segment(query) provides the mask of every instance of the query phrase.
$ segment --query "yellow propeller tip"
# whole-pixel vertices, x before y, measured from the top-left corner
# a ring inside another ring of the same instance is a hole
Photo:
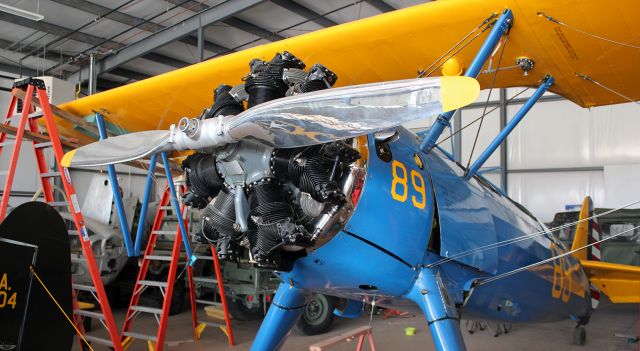
[[[70,167],[71,163],[72,160],[77,150],[78,149],[74,149],[74,150],[67,152],[63,157],[61,161],[61,165],[64,167]]]
[[[441,83],[441,90],[442,108],[443,112],[454,110],[465,106],[473,102],[478,98],[480,90],[480,86],[477,80],[473,78],[464,76],[445,76],[440,77]]]

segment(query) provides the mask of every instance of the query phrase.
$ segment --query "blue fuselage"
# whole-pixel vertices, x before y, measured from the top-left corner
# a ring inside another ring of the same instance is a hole
[[[292,271],[280,273],[283,280],[299,288],[360,301],[375,301],[379,305],[403,310],[420,311],[407,296],[414,286],[420,267],[469,250],[526,235],[543,232],[547,229],[524,209],[480,178],[463,179],[464,169],[436,149],[429,154],[421,153],[416,136],[403,128],[399,128],[400,138],[389,144],[391,159],[383,160],[377,155],[374,138],[370,137],[366,180],[354,213],[344,229],[324,245],[297,260]],[[476,285],[480,280],[552,257],[566,249],[548,232],[516,243],[476,252],[436,266],[448,295],[463,317],[518,322],[548,321],[589,314],[590,304],[588,280],[578,261],[568,256],[487,284]]]

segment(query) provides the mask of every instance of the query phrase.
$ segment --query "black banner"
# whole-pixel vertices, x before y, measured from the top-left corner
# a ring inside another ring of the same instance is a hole
[[[0,225],[0,238],[3,244],[0,248],[0,279],[6,276],[6,280],[0,280],[0,306],[5,305],[0,310],[0,350],[25,351],[55,350],[64,351],[70,350],[73,342],[73,328],[34,276],[31,278],[30,266],[34,265],[35,271],[67,315],[72,316],[72,300],[69,235],[64,221],[54,208],[42,202],[29,202],[14,208]],[[31,250],[24,246],[8,244],[17,242],[31,244]],[[37,248],[37,259],[33,265],[33,248]],[[23,308],[27,309],[26,317],[21,312]],[[18,345],[12,349],[10,343]],[[31,288],[29,293],[29,278]]]

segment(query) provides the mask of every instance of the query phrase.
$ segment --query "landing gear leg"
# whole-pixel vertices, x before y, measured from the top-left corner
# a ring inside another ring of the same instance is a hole
[[[291,329],[295,324],[305,309],[307,300],[310,295],[304,290],[294,287],[287,283],[281,283],[273,299],[272,303],[251,346],[251,351],[274,350],[280,349]]]
[[[420,306],[427,320],[434,343],[438,351],[465,351],[466,349],[460,328],[458,313],[453,305],[439,274],[438,269],[431,269],[423,268],[416,282],[407,297],[412,300]]]

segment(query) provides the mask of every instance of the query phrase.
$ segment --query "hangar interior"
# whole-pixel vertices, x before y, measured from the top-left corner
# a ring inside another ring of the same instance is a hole
[[[420,0],[117,0],[2,0],[0,5],[0,105],[4,110],[11,100],[14,81],[24,77],[53,76],[51,103],[57,104],[121,87],[201,62],[305,34],[429,2]],[[546,92],[524,119],[483,165],[479,173],[512,199],[525,207],[541,222],[553,226],[560,212],[579,211],[586,195],[591,197],[593,209],[611,209],[628,206],[628,211],[640,208],[637,204],[629,206],[640,199],[640,147],[635,136],[640,127],[638,101],[588,108],[583,108],[555,93]],[[587,343],[581,346],[570,345],[575,322],[523,324],[488,321],[470,322],[462,315],[461,329],[468,349],[537,350],[565,347],[574,350],[637,350],[638,303],[619,305],[605,301],[588,326],[589,336]],[[532,95],[535,89],[522,87],[482,89],[475,102],[456,110],[450,127],[439,138],[438,145],[466,168],[475,161]],[[384,310],[366,306],[361,317],[355,319],[337,318],[327,333],[310,336],[293,333],[282,350],[301,350],[364,326],[371,326],[379,349],[435,349],[428,329],[421,315],[389,314]],[[225,334],[205,333],[199,343],[194,341],[189,312],[186,306],[183,312],[168,319],[167,349],[201,350],[208,349],[249,350],[263,317],[245,321],[234,316],[232,323],[236,336],[236,346],[228,346]],[[106,166],[94,167],[69,167],[82,212],[120,233]],[[23,143],[9,200],[9,211],[29,201],[43,200],[40,177],[31,144]],[[135,209],[145,196],[146,169],[116,164],[117,178],[126,207]],[[640,229],[636,229],[624,239],[632,252],[623,261],[640,267]],[[437,115],[403,124],[407,129],[421,135],[435,124]],[[160,201],[165,190],[166,175],[158,173],[151,192],[152,201]],[[131,293],[112,311],[119,326],[124,319]],[[0,172],[9,168],[11,152],[0,153]],[[640,224],[640,213],[626,220],[624,229]],[[145,318],[142,323],[152,333],[156,327],[154,318]],[[46,151],[49,169],[56,169],[52,151]],[[134,342],[129,350],[145,350],[147,345]],[[352,342],[334,348],[338,350],[354,349]],[[73,350],[82,350],[79,339],[74,342]],[[470,124],[488,111],[480,124]],[[637,35],[626,38],[637,44]],[[367,60],[363,55],[352,60]]]

